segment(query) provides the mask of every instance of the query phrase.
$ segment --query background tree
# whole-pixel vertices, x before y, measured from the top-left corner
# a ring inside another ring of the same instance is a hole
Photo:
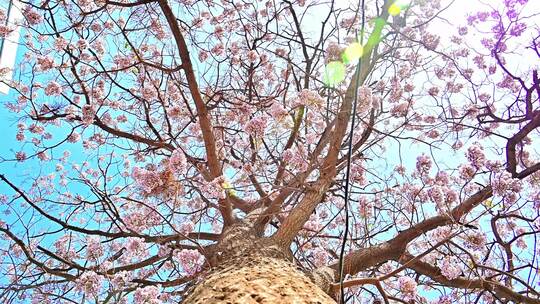
[[[16,81],[3,80],[14,92],[5,105],[17,117],[15,138],[21,143],[3,152],[2,196],[0,300],[4,303],[272,303],[395,302],[540,303],[538,234],[540,229],[539,154],[540,101],[538,8],[524,0],[492,1],[463,20],[447,14],[453,3],[446,1],[358,1],[58,0],[24,2],[23,56],[15,71]],[[8,39],[14,25],[0,25],[0,35]],[[0,23],[4,24],[6,13],[0,12]]]

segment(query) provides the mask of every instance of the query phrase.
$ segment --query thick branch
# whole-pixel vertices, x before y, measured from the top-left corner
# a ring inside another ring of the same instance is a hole
[[[443,276],[440,269],[425,262],[415,260],[413,261],[414,256],[408,253],[403,255],[398,261],[403,264],[407,262],[407,267],[421,274],[429,277],[433,280],[446,286],[465,289],[472,289],[489,290],[491,291],[500,298],[510,300],[516,303],[523,303],[540,304],[540,299],[527,297],[495,281],[482,279],[467,279],[463,277],[460,277],[450,280]]]
[[[166,0],[160,0],[159,5],[163,12],[166,18],[175,40],[182,63],[183,69],[185,73],[191,95],[194,101],[197,111],[198,118],[204,141],[208,165],[210,172],[213,178],[218,177],[222,175],[222,170],[217,153],[215,139],[209,113],[206,105],[200,93],[198,85],[192,65],[187,44],[182,33],[175,16]],[[223,218],[225,226],[229,225],[233,222],[232,207],[228,199],[220,200],[219,208]]]
[[[373,47],[368,47],[362,59],[362,65],[359,64],[348,86],[344,99],[337,116],[330,143],[327,154],[320,169],[320,176],[313,186],[308,189],[304,197],[296,207],[292,210],[276,233],[273,238],[278,244],[284,247],[288,247],[292,242],[298,232],[309,218],[321,200],[323,196],[332,184],[337,173],[337,163],[343,140],[345,136],[351,115],[352,106],[355,101],[355,97],[358,86],[363,84],[372,67],[371,62],[371,58]],[[391,1],[385,1],[382,12],[381,17],[385,22],[388,18],[388,8]]]

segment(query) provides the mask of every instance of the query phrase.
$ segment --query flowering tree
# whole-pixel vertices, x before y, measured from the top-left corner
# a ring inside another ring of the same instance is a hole
[[[372,303],[539,303],[540,167],[540,81],[537,70],[540,53],[539,10],[525,0],[492,1],[462,20],[447,20],[451,2],[418,0],[411,3],[389,0],[346,1],[74,0],[24,1],[22,60],[16,67],[14,81],[2,80],[16,93],[5,105],[17,118],[16,145],[2,155],[3,170],[0,231],[0,298],[3,303],[323,303],[345,302]],[[5,23],[6,12],[0,11],[0,36],[8,40],[14,25]]]

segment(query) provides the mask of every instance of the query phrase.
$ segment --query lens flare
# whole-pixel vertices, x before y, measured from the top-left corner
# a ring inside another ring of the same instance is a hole
[[[346,48],[346,49],[342,57],[344,62],[347,63],[352,63],[356,62],[362,57],[363,53],[363,47],[360,43],[356,42],[351,44]]]

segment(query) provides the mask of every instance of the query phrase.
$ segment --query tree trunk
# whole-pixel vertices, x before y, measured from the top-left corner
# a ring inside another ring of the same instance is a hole
[[[286,259],[261,253],[257,253],[234,258],[211,270],[208,274],[189,294],[183,303],[190,304],[231,303],[247,304],[252,303],[310,303],[333,304],[337,303],[306,275]]]

